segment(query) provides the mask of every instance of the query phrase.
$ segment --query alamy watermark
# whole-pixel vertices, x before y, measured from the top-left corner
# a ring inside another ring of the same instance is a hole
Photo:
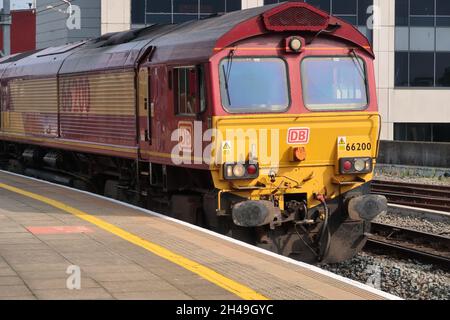
[[[242,162],[257,163],[270,166],[278,166],[280,159],[279,145],[280,143],[280,131],[278,128],[266,129],[226,129],[223,131],[215,129],[209,129],[203,132],[203,124],[200,120],[192,122],[180,123],[178,129],[174,130],[171,135],[171,142],[178,142],[173,148],[171,154],[172,161],[175,165],[188,164],[220,164],[230,162]]]
[[[381,277],[382,271],[380,266],[376,265],[370,265],[365,269],[366,274],[370,274],[366,282],[366,285],[370,286],[377,289],[381,290]]]
[[[66,281],[66,285],[67,289],[72,290],[80,290],[81,288],[81,269],[79,266],[75,265],[70,265],[66,270],[66,274],[70,275],[69,276]]]

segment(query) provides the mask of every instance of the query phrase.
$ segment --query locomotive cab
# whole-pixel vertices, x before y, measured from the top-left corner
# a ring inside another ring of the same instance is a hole
[[[216,212],[206,213],[212,225],[217,225],[225,216],[233,223],[227,232],[249,236],[243,229],[251,229],[255,244],[308,262],[334,262],[348,259],[363,247],[372,220],[387,209],[387,200],[383,197],[369,194],[369,186],[377,155],[380,121],[377,105],[373,65],[373,55],[367,42],[357,43],[333,35],[349,25],[337,19],[328,22],[320,30],[327,30],[326,36],[321,36],[316,25],[295,25],[295,17],[299,16],[308,21],[317,21],[326,14],[304,4],[283,5],[265,13],[262,20],[271,32],[238,41],[227,47],[219,48],[210,61],[212,85],[211,92],[213,113],[212,126],[217,132],[211,171],[214,184],[218,191]]]

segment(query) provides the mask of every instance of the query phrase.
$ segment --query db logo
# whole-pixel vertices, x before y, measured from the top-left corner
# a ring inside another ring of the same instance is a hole
[[[288,144],[306,144],[309,142],[310,130],[309,128],[289,128],[288,133]]]

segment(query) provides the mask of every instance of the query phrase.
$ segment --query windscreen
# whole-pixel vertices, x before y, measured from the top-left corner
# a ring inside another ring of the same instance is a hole
[[[282,59],[276,58],[225,58],[220,65],[220,79],[222,104],[227,111],[233,113],[252,113],[281,112],[286,110],[289,105],[289,95],[286,65]]]
[[[361,59],[354,57],[310,57],[304,59],[301,64],[303,95],[305,106],[309,109],[314,111],[343,110],[360,110],[365,109],[368,103],[366,88],[366,75],[364,63]]]

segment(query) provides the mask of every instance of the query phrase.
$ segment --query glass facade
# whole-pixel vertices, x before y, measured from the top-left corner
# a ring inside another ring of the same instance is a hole
[[[373,31],[371,26],[373,13],[373,0],[301,0],[297,0],[299,1],[291,0],[294,2],[305,2],[345,20],[354,25],[372,42],[373,36]],[[283,2],[286,0],[264,0],[265,5]]]
[[[450,87],[450,0],[396,0],[395,61],[395,87]]]
[[[216,13],[224,13],[239,10],[241,9],[241,0],[132,0],[131,5],[131,21],[132,25],[147,25],[156,23],[161,24],[183,23],[187,21],[200,19]]]
[[[450,142],[450,123],[394,123],[394,140],[403,141],[414,141],[437,142]]]

